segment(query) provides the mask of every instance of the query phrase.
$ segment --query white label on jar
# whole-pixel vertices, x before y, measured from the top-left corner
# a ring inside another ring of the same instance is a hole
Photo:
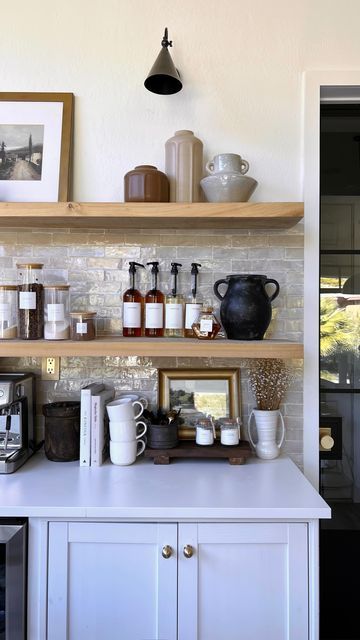
[[[165,329],[182,329],[184,325],[183,324],[183,305],[178,303],[169,303],[165,305]]]
[[[202,305],[197,303],[188,303],[186,305],[185,324],[185,328],[187,329],[191,329],[193,323],[198,321],[200,313],[201,313],[202,309]]]
[[[19,301],[19,308],[22,309],[36,309],[36,292],[20,292]]]
[[[196,443],[202,445],[212,445],[214,441],[214,438],[212,430],[208,429],[203,429],[198,427],[197,429],[196,427]]]
[[[10,304],[8,303],[0,303],[0,320],[4,321],[10,319]]]
[[[204,332],[211,333],[213,329],[213,323],[212,319],[201,319],[200,324],[200,332]]]
[[[238,429],[230,428],[232,429],[227,429],[221,428],[221,444],[228,445],[238,445],[239,443],[239,436]]]
[[[87,332],[87,323],[81,323],[77,322],[76,325],[76,333],[79,334],[86,334]]]
[[[163,328],[163,303],[146,303],[145,308],[145,327],[150,329]]]
[[[64,305],[63,303],[59,303],[55,304],[51,303],[47,305],[48,321],[53,322],[60,321],[64,321]]]
[[[126,328],[141,328],[141,303],[133,302],[123,302],[123,326]]]

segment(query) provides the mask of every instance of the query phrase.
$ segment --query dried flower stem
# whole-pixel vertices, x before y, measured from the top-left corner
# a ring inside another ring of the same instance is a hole
[[[274,410],[278,409],[292,378],[290,370],[286,367],[284,361],[277,359],[258,359],[253,361],[250,371],[250,385],[255,397],[258,409],[263,410]]]

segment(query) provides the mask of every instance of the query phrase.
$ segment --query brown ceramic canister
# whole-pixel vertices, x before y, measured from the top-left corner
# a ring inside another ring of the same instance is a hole
[[[167,176],[153,165],[139,165],[124,175],[124,194],[125,202],[169,202],[169,182]]]

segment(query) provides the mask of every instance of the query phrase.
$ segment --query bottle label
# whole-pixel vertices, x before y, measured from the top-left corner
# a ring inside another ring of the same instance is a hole
[[[0,321],[9,321],[10,319],[10,304],[8,303],[0,303]]]
[[[86,334],[87,332],[87,323],[76,323],[76,333],[79,334]]]
[[[169,303],[165,305],[165,329],[183,329],[184,326],[183,321],[183,305],[178,303]]]
[[[19,308],[22,309],[36,309],[36,292],[20,292],[19,299]]]
[[[47,305],[47,307],[48,321],[53,322],[59,321],[60,322],[64,321],[64,303],[60,303],[54,304],[51,303]]]
[[[123,328],[141,328],[141,303],[135,302],[123,302]]]
[[[145,303],[145,327],[149,329],[159,329],[163,328],[163,303]]]
[[[197,303],[187,303],[186,305],[185,324],[185,328],[187,329],[191,329],[193,323],[198,321],[200,313],[201,313],[202,309],[202,305]]]
[[[200,320],[200,332],[204,332],[211,333],[213,329],[213,323],[211,319],[205,318]]]

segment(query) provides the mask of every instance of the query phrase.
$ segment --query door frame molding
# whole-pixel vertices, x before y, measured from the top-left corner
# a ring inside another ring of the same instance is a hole
[[[303,397],[304,405],[303,415],[304,473],[317,490],[319,486],[319,396],[319,201],[320,197],[319,182],[319,170],[320,100],[324,96],[331,101],[346,102],[360,102],[360,69],[340,70],[310,70],[303,73],[303,168],[304,230],[304,393]]]

